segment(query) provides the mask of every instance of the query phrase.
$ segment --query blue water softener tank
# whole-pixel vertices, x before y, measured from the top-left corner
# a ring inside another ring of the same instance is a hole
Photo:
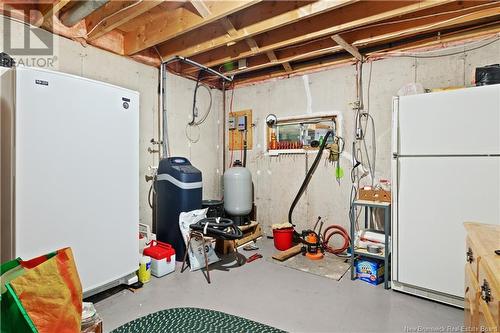
[[[185,253],[185,244],[179,226],[179,216],[181,212],[186,212],[202,208],[202,173],[189,162],[186,158],[180,157],[170,157],[161,160],[159,164],[155,186],[157,197],[157,226],[156,231],[158,240],[170,244],[175,248],[177,261],[182,261]]]

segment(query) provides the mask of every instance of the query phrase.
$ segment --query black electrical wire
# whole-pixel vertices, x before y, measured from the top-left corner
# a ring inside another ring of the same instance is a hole
[[[205,235],[211,237],[227,240],[233,240],[240,239],[243,235],[242,231],[237,227],[231,219],[225,218],[219,218],[211,217],[209,218],[205,218],[195,223],[190,225],[190,229],[201,232]]]
[[[327,143],[329,136],[332,135],[332,131],[328,131],[323,139],[322,143],[319,149],[315,159],[304,180],[298,192],[293,201],[288,214],[288,220],[291,225],[295,228],[295,225],[292,220],[292,217],[294,209],[307,187],[318,165],[325,147]],[[294,232],[296,235],[297,233],[295,230]]]
[[[189,125],[194,125],[195,121],[196,121],[196,117],[195,113],[196,107],[197,91],[200,85],[200,81],[203,73],[203,70],[200,70],[198,75],[194,91],[193,100],[192,115],[192,119],[189,123]]]

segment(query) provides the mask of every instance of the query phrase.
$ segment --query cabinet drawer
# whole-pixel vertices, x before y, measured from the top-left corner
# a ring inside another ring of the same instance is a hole
[[[486,264],[485,265],[486,260],[481,260],[479,264],[478,276],[478,280],[480,295],[481,300],[487,308],[492,321],[497,329],[500,318],[500,292],[497,286],[498,281],[494,279],[499,277],[495,275]]]
[[[478,266],[478,265],[480,258],[479,254],[476,248],[471,240],[469,236],[467,236],[466,243],[466,250],[465,259],[467,263],[467,264],[471,269],[473,273],[477,280]]]
[[[479,292],[479,286],[475,274],[472,270],[469,264],[465,264],[465,284],[464,307],[464,324],[468,331],[473,332],[479,332],[479,313],[478,309],[480,293]]]

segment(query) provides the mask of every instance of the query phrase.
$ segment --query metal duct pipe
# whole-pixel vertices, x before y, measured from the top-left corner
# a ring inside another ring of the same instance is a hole
[[[61,18],[61,22],[65,25],[69,27],[73,26],[80,21],[110,1],[111,0],[92,0],[88,1],[78,1],[73,7],[63,14]]]
[[[228,82],[230,82],[234,79],[232,77],[228,77],[219,72],[216,71],[209,67],[205,66],[187,58],[180,56],[175,56],[171,58],[162,62],[165,65],[173,62],[180,61],[188,64],[198,68],[202,70],[204,70],[214,75],[215,75]]]

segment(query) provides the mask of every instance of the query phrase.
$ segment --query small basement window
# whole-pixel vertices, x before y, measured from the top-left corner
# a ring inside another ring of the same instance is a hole
[[[326,134],[329,130],[333,130],[334,135],[337,133],[337,115],[322,116],[312,115],[303,116],[284,118],[278,119],[277,123],[272,128],[268,128],[268,151],[270,155],[276,155],[282,153],[303,153],[308,150],[314,150],[319,149],[311,147],[311,142],[318,141],[321,143]],[[327,143],[333,143],[334,137],[330,136]]]

